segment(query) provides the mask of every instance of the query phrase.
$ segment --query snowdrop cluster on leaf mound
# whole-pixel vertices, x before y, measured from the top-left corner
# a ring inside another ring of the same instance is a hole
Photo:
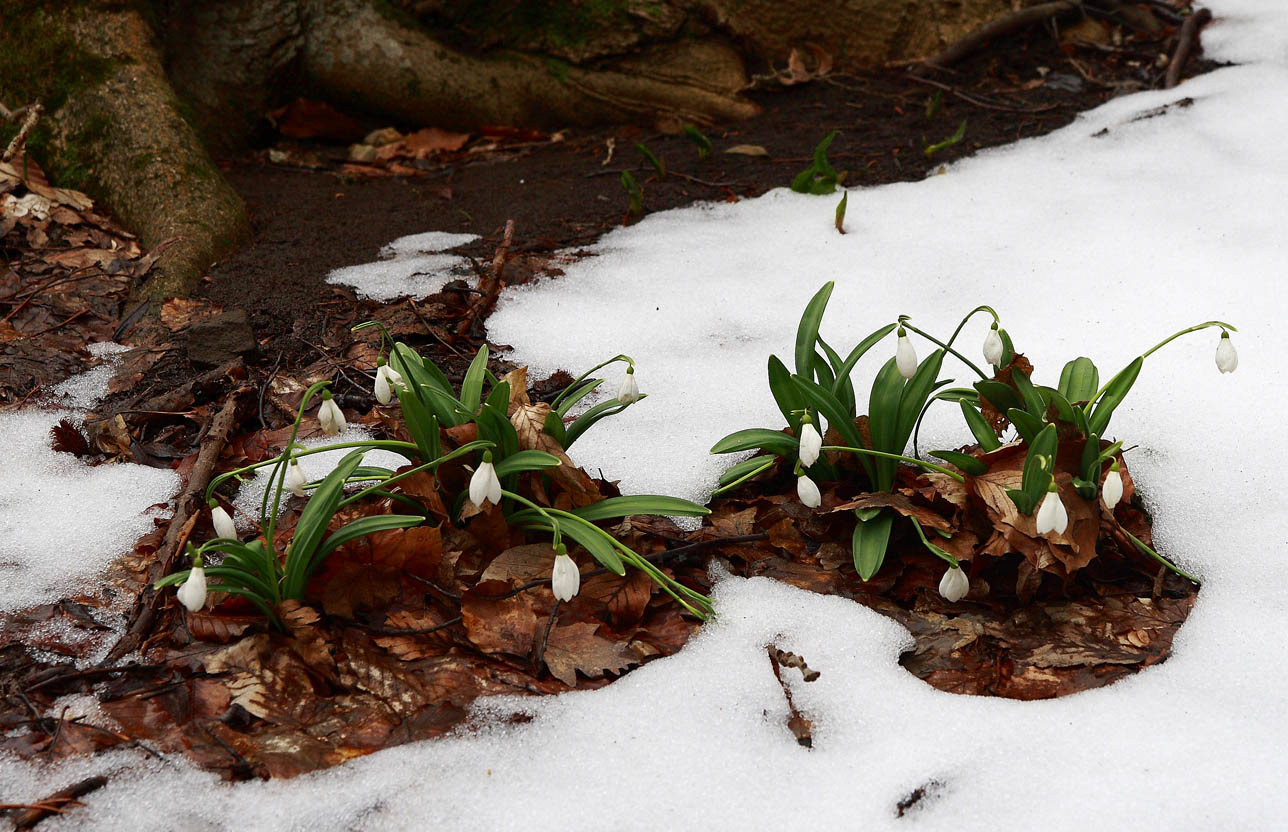
[[[125,462],[88,466],[71,454],[52,451],[49,430],[63,418],[76,422],[104,395],[115,366],[112,356],[128,348],[113,344],[97,344],[89,349],[102,360],[97,366],[54,387],[51,402],[59,409],[45,410],[35,407],[0,414],[0,434],[6,438],[0,450],[0,561],[0,610],[14,610],[49,602],[81,592],[97,593],[104,570],[120,555],[129,551],[140,536],[152,529],[154,516],[149,507],[165,504],[178,489],[179,479],[175,473]]]

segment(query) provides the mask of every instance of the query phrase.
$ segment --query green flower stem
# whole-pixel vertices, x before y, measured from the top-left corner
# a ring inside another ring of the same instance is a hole
[[[905,462],[936,472],[949,476],[961,483],[965,483],[965,478],[960,474],[947,468],[915,458],[862,448],[856,448],[848,446],[825,446],[820,450],[846,451]]]
[[[949,345],[937,339],[908,322],[902,315],[899,324],[900,325],[920,335],[935,344],[943,348],[960,360],[983,379],[987,380],[992,378],[992,375],[984,373],[981,369],[959,352]]]
[[[1120,525],[1119,526],[1126,535],[1140,551],[1157,561],[1168,569],[1198,585],[1201,585],[1201,581],[1181,569],[1160,555],[1150,547]]]
[[[960,568],[957,559],[937,545],[930,542],[925,535],[921,525],[916,518],[909,516],[919,537],[926,548],[938,557],[946,561],[953,568]]]
[[[329,385],[331,381],[322,381],[309,386],[302,397],[288,442],[270,481],[270,485],[273,489],[273,516],[268,518],[268,494],[270,489],[266,487],[261,506],[261,527],[265,532],[265,540],[272,551],[276,516],[287,471],[288,460],[293,450],[304,414],[310,401],[315,394]]]
[[[488,440],[476,440],[459,447],[435,460],[425,463],[389,477],[380,479],[380,487],[384,487],[398,482],[426,470],[432,471],[445,462],[472,452],[480,448],[489,448],[494,447],[494,443]],[[371,489],[364,489],[341,500],[337,506],[337,510],[346,506],[362,498]],[[349,481],[360,481],[367,478],[356,478]]]
[[[971,317],[980,312],[988,312],[992,317],[994,324],[1000,325],[1000,319],[996,312],[990,307],[986,305],[980,305],[965,316],[954,331],[947,343],[946,348],[955,342],[956,339],[964,327]]]
[[[396,452],[410,451],[418,455],[419,451],[415,444],[396,440],[354,440],[295,452],[292,456],[297,458],[339,449],[362,447],[390,450]],[[284,455],[279,455],[270,459],[222,473],[213,478],[205,493],[209,500],[216,489],[228,480],[254,470],[279,463]]]
[[[626,361],[630,366],[634,366],[634,361],[628,355],[620,354],[591,368],[583,373],[564,389],[551,403],[551,409],[555,410],[563,399],[573,391],[586,379],[594,372],[608,365],[618,361]]]
[[[552,531],[553,537],[552,545],[558,546],[561,541],[561,534],[558,521],[543,507],[514,492],[509,491],[502,489],[502,495],[529,507],[535,511],[549,522]]]
[[[764,472],[776,462],[776,458],[771,458],[762,465],[754,469],[750,472],[734,481],[718,488],[711,493],[713,497],[735,488],[745,482]]]
[[[1172,341],[1186,334],[1216,326],[1225,330],[1237,332],[1237,328],[1225,322],[1213,320],[1192,326],[1181,330],[1167,337],[1143,353],[1140,358],[1146,358]],[[1103,385],[1085,406],[1089,409],[1103,394],[1115,376]]]

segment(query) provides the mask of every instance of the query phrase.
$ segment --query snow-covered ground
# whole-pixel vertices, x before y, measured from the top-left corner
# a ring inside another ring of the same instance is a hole
[[[1106,688],[1054,701],[1026,703],[940,694],[901,669],[896,656],[908,639],[899,626],[861,606],[757,579],[725,579],[716,588],[719,617],[676,656],[651,663],[601,691],[483,704],[477,733],[396,748],[294,781],[225,785],[173,758],[160,763],[126,752],[46,768],[0,760],[0,793],[9,801],[32,800],[91,773],[113,772],[112,783],[43,828],[220,829],[778,829],[1281,829],[1288,810],[1281,770],[1288,742],[1288,654],[1277,643],[1287,629],[1288,505],[1282,497],[1284,349],[1277,330],[1288,317],[1285,288],[1288,103],[1288,4],[1267,0],[1213,0],[1217,20],[1203,32],[1207,54],[1238,63],[1169,90],[1119,98],[1053,135],[981,154],[925,181],[850,192],[847,236],[831,228],[835,200],[778,192],[734,205],[701,206],[657,215],[611,235],[563,277],[507,295],[488,326],[537,370],[578,369],[620,350],[634,356],[649,399],[580,439],[574,458],[622,481],[623,488],[702,498],[720,466],[705,450],[729,429],[779,425],[764,379],[765,354],[789,355],[797,316],[808,298],[826,279],[838,282],[823,334],[840,347],[904,312],[930,331],[944,332],[977,303],[991,303],[1047,384],[1069,357],[1090,355],[1107,375],[1175,329],[1215,317],[1237,324],[1240,370],[1221,376],[1214,367],[1215,331],[1187,336],[1151,358],[1111,431],[1131,444],[1130,467],[1155,514],[1158,545],[1206,582],[1168,662]],[[770,639],[806,657],[821,678],[793,685],[796,703],[815,720],[813,750],[798,747],[784,724],[786,705],[764,652]],[[927,420],[923,448],[965,441],[966,431],[947,407]],[[534,720],[519,727],[487,721],[488,711],[530,710]],[[909,816],[896,820],[895,804],[916,788],[934,783]],[[1137,121],[1137,117],[1187,97],[1195,103]],[[883,357],[874,356],[854,373],[861,387]],[[982,322],[963,343],[983,342]]]

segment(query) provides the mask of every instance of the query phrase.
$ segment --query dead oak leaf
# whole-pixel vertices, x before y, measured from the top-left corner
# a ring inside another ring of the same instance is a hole
[[[613,626],[619,632],[638,626],[657,585],[641,570],[629,570],[624,577],[609,573],[591,576],[581,586],[577,597],[602,603],[607,606]]]
[[[552,546],[548,543],[537,543],[510,547],[502,552],[485,568],[479,581],[515,581],[523,583],[550,575],[555,555]]]
[[[952,527],[948,520],[926,507],[914,504],[906,495],[895,492],[872,492],[863,494],[848,502],[842,504],[831,510],[833,512],[857,509],[888,507],[905,516],[913,517],[922,525],[951,532]]]
[[[627,643],[612,641],[596,634],[599,624],[581,622],[557,627],[550,632],[545,644],[544,659],[546,666],[555,677],[571,687],[575,687],[578,672],[591,679],[603,678],[606,673],[618,674],[640,663],[641,659]]]
[[[521,656],[531,653],[537,626],[537,616],[532,606],[531,597],[528,593],[510,594],[511,586],[508,582],[492,580],[480,583],[463,593],[461,604],[462,617],[468,638],[481,651],[487,653],[504,653]]]
[[[560,459],[561,465],[546,472],[568,494],[574,506],[584,506],[602,499],[598,488],[586,473],[575,465],[555,438],[545,432],[544,427],[547,416],[551,413],[551,405],[543,402],[537,404],[521,405],[515,408],[510,420],[516,431],[520,449],[544,451]]]

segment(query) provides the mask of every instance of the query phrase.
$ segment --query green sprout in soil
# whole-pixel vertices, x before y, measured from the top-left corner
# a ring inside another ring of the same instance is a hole
[[[699,159],[705,159],[710,153],[713,147],[710,139],[692,124],[685,124],[682,129],[686,137],[696,145]]]
[[[948,138],[940,142],[929,145],[924,149],[924,153],[927,158],[932,157],[940,151],[958,144],[964,138],[967,122],[964,118],[954,133]]]
[[[839,175],[830,163],[827,156],[828,148],[839,132],[834,130],[824,138],[816,147],[813,154],[813,164],[796,176],[791,184],[791,190],[800,193],[823,195],[833,193],[839,181]]]
[[[626,192],[629,200],[628,211],[629,214],[637,217],[642,216],[643,211],[642,206],[642,192],[631,172],[625,169],[621,174],[620,180],[623,188]]]
[[[788,426],[786,430],[755,428],[737,431],[716,442],[711,453],[759,452],[725,471],[716,494],[726,492],[787,463],[797,480],[796,493],[806,508],[821,509],[825,502],[819,482],[837,483],[834,489],[861,490],[857,498],[828,506],[832,512],[853,508],[852,555],[857,573],[865,581],[874,577],[886,561],[892,530],[901,516],[910,520],[923,547],[948,565],[939,590],[952,603],[966,596],[970,584],[958,557],[975,560],[985,553],[930,541],[922,528],[932,513],[918,511],[907,499],[920,488],[974,516],[975,530],[990,520],[1013,552],[1017,535],[1034,551],[1043,546],[1073,555],[1051,569],[1066,578],[1096,556],[1096,540],[1103,525],[1129,552],[1145,555],[1186,579],[1198,581],[1161,556],[1124,525],[1135,518],[1114,513],[1125,496],[1123,443],[1104,440],[1113,413],[1132,389],[1146,358],[1180,336],[1210,328],[1221,329],[1215,361],[1223,374],[1237,368],[1237,354],[1229,337],[1236,327],[1221,321],[1209,321],[1177,331],[1143,353],[1102,386],[1092,359],[1080,357],[1065,364],[1056,388],[1033,384],[1030,362],[1017,352],[996,311],[985,305],[970,311],[945,342],[915,326],[907,315],[872,332],[843,355],[818,333],[834,285],[829,282],[809,301],[797,328],[793,374],[777,356],[768,357],[769,389]],[[915,432],[934,401],[957,403],[975,444],[958,449],[930,451],[943,465],[920,458],[915,448]],[[862,414],[851,374],[858,360],[893,332],[896,337],[894,353],[877,372],[867,393],[867,412]],[[967,324],[978,313],[992,317],[982,350],[988,373],[953,346]],[[953,380],[940,378],[943,359],[951,353],[980,378],[970,387],[950,388]],[[920,361],[908,333],[927,339],[936,348]],[[940,518],[934,528],[942,540],[950,541],[956,531]],[[1000,439],[1006,426],[1014,426],[1018,439],[1004,445]],[[829,443],[825,443],[820,420],[827,419]],[[912,439],[914,456],[903,454]],[[1074,529],[1070,506],[1078,519]]]

